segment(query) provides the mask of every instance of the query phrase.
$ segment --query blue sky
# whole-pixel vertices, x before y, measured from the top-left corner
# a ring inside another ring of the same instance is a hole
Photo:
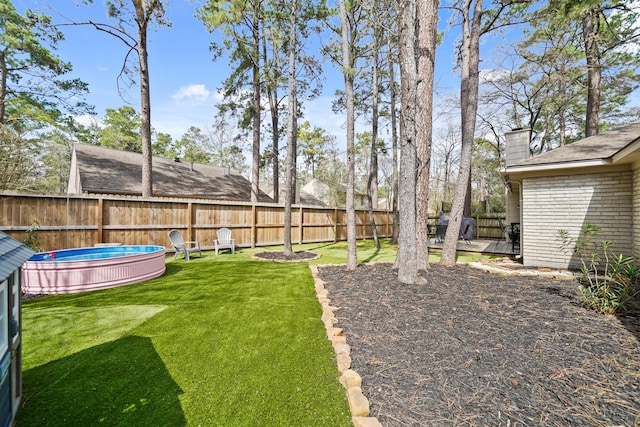
[[[156,131],[170,134],[175,139],[180,138],[191,125],[205,129],[212,124],[219,98],[217,91],[230,71],[229,63],[222,58],[214,62],[208,48],[212,41],[219,39],[219,34],[209,34],[201,22],[194,17],[196,6],[203,0],[169,0],[165,14],[172,23],[172,27],[154,28],[149,35],[149,53],[151,84],[152,124]],[[71,63],[74,69],[71,77],[77,77],[89,84],[90,93],[85,100],[96,107],[96,120],[102,118],[107,108],[116,109],[127,104],[140,111],[139,93],[137,87],[129,88],[124,101],[117,93],[117,79],[126,51],[125,45],[114,37],[87,26],[61,26],[66,37],[56,52],[60,58]],[[326,60],[323,70],[325,75],[324,90],[320,98],[305,103],[305,119],[336,136],[339,145],[344,146],[345,135],[344,116],[335,114],[330,110],[336,89],[343,89],[343,78],[337,65]],[[12,0],[19,12],[28,7],[52,16],[54,23],[80,22],[90,20],[106,23],[113,23],[107,16],[103,0],[96,0],[90,5],[78,5],[81,0]],[[446,18],[441,17],[438,29],[445,30],[443,41],[437,50],[436,67],[436,105],[451,96],[458,97],[459,77],[454,70],[454,44],[459,32],[459,27],[449,27]],[[491,62],[498,59],[496,47],[504,46],[514,39],[517,28],[510,28],[508,33],[496,33],[483,37],[481,44],[481,69],[494,66]],[[444,127],[442,116],[435,116],[435,127]],[[308,43],[318,45],[324,41],[317,36]],[[364,130],[366,125],[359,123],[357,131]],[[328,0],[331,7],[336,5],[337,0]],[[453,116],[453,124],[459,123],[458,116]],[[638,100],[637,92],[633,99]],[[441,15],[448,13],[443,9]]]
[[[195,5],[193,1],[183,0],[172,0],[167,3],[166,15],[174,26],[153,29],[149,35],[149,53],[151,84],[152,124],[157,131],[170,134],[175,139],[180,138],[190,126],[205,128],[212,124],[219,97],[216,92],[229,72],[228,63],[221,58],[214,63],[208,45],[220,35],[208,33],[200,21],[194,18]],[[61,28],[65,35],[56,52],[60,58],[73,64],[73,77],[77,77],[89,84],[90,93],[85,100],[96,107],[97,119],[101,118],[107,108],[115,109],[127,104],[140,111],[138,87],[127,89],[127,96],[124,101],[117,93],[117,79],[126,51],[125,45],[114,37],[87,26],[66,26]],[[332,114],[331,103],[336,89],[343,89],[342,76],[335,64],[327,62],[323,68],[326,77],[323,94],[320,98],[305,104],[305,119],[310,120],[312,126],[319,126],[337,137],[339,143],[345,139],[344,116]],[[96,0],[90,5],[78,5],[79,0],[48,1],[43,0],[12,0],[19,12],[28,7],[52,16],[55,23],[91,21],[110,23],[103,0]],[[444,43],[438,50],[436,85],[439,95],[457,94],[459,77],[453,74],[452,46],[457,35],[455,29],[450,29],[445,35]],[[439,26],[447,26],[443,20]],[[317,39],[313,43],[319,44],[321,40]]]

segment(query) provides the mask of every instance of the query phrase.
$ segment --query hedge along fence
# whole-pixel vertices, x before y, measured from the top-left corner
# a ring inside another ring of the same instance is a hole
[[[44,250],[94,246],[100,243],[120,243],[126,245],[150,244],[163,246],[172,249],[167,233],[173,228],[182,231],[185,240],[197,240],[206,249],[212,249],[217,229],[224,227],[230,228],[238,246],[251,247],[284,244],[284,209],[283,205],[215,201],[198,199],[148,198],[113,196],[78,196],[1,194],[0,199],[0,230],[20,241],[24,240],[26,233],[35,219],[40,225],[38,238]],[[293,205],[292,211],[292,243],[333,242],[346,240],[346,211],[342,209]],[[475,218],[475,238],[502,238],[498,218],[505,214],[483,214]],[[393,213],[385,210],[375,210],[374,217],[379,237],[391,237]],[[368,211],[356,210],[356,230],[358,239],[373,238]],[[429,217],[429,224],[435,224],[439,218],[433,215]]]
[[[249,247],[284,244],[284,206],[274,204],[258,204],[191,199],[122,197],[118,196],[69,196],[2,194],[0,198],[0,230],[20,241],[24,240],[27,231],[35,220],[39,223],[38,239],[45,250],[93,246],[100,243],[120,243],[126,245],[151,244],[172,248],[167,233],[172,229],[180,230],[186,240],[197,240],[204,249],[212,249],[217,229],[224,227],[230,228],[238,246]],[[292,243],[331,242],[346,240],[346,213],[344,209],[313,207],[294,205],[292,209]],[[379,236],[388,238],[392,232],[392,212],[376,210],[374,216]],[[357,239],[373,238],[368,211],[359,209],[356,213]]]

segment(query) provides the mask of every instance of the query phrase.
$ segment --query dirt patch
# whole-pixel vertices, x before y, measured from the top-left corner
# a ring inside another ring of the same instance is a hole
[[[615,425],[638,426],[640,422],[640,338],[632,332],[638,329],[638,313],[628,313],[622,322],[613,316],[602,316],[583,307],[577,294],[575,281],[540,277],[504,276],[464,266],[449,269],[434,264],[426,275],[427,285],[407,285],[399,283],[391,264],[363,265],[351,273],[343,266],[320,266],[319,273],[327,288],[338,323],[351,347],[352,368],[362,376],[364,394],[370,400],[371,414],[385,426],[611,426]]]

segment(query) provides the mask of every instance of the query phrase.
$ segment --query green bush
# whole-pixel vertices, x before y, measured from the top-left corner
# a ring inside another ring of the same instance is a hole
[[[601,230],[597,225],[587,222],[582,231],[582,235],[576,239],[569,236],[566,230],[559,231],[562,242],[561,248],[565,253],[570,252],[579,256],[582,265],[581,269],[580,284],[578,290],[583,300],[588,307],[602,314],[613,314],[627,311],[629,303],[633,301],[638,292],[637,287],[640,277],[640,269],[633,264],[635,258],[613,253],[610,242],[605,240],[597,242],[596,237]]]
[[[24,244],[32,249],[37,252],[43,252],[42,245],[39,239],[38,234],[40,227],[40,225],[38,221],[34,219],[31,225],[26,232],[26,236],[23,242]]]

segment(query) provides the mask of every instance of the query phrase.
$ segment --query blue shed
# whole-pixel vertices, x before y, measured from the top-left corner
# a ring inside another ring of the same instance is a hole
[[[22,393],[21,316],[21,277],[20,268],[35,252],[28,247],[0,231],[0,427],[11,426],[20,403]]]

